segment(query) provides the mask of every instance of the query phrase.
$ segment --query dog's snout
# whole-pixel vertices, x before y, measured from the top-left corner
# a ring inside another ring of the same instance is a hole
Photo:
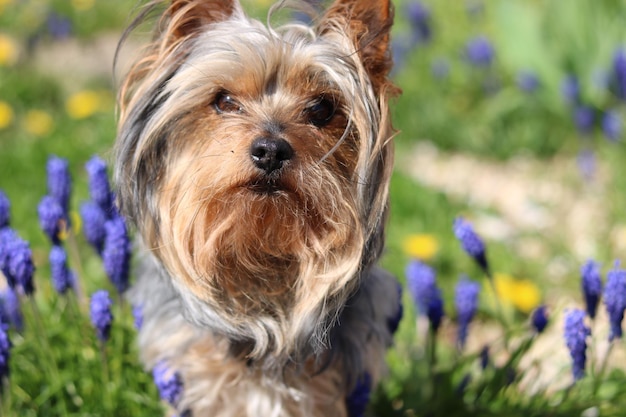
[[[294,151],[290,144],[285,140],[280,138],[264,137],[259,137],[252,142],[250,149],[250,154],[253,162],[256,167],[264,171],[268,174],[281,168],[285,162],[293,158],[294,154]]]

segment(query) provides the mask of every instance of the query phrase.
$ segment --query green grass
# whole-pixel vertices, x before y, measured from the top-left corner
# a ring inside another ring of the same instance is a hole
[[[464,2],[440,2],[430,1],[433,41],[410,50],[396,70],[394,77],[404,93],[393,105],[398,155],[404,158],[418,141],[429,140],[444,152],[458,152],[504,163],[521,155],[544,163],[548,173],[556,156],[574,161],[580,148],[594,149],[605,184],[603,188],[574,176],[567,185],[581,192],[595,186],[608,219],[596,252],[605,272],[610,261],[623,255],[612,237],[625,222],[626,180],[621,169],[626,163],[624,142],[611,143],[604,138],[599,125],[585,138],[574,128],[569,107],[560,99],[560,81],[565,74],[575,72],[581,79],[583,102],[600,112],[613,107],[625,115],[624,104],[591,81],[594,72],[609,68],[612,51],[626,41],[623,24],[626,8],[621,1],[591,0],[530,2],[518,0],[486,2],[482,14],[467,15]],[[71,204],[76,209],[87,197],[85,163],[94,153],[109,159],[116,129],[114,104],[105,98],[99,111],[79,120],[68,114],[65,104],[74,92],[85,88],[114,94],[110,79],[91,79],[84,85],[68,85],[35,65],[25,45],[39,33],[42,49],[55,40],[43,32],[46,14],[51,10],[72,20],[73,36],[85,42],[109,31],[121,33],[137,3],[133,0],[96,1],[91,9],[78,12],[69,1],[16,1],[0,12],[0,32],[14,37],[22,52],[16,65],[0,66],[0,100],[9,104],[14,112],[13,122],[0,132],[0,187],[12,201],[12,226],[31,243],[37,269],[35,304],[24,302],[25,331],[11,333],[13,344],[9,390],[0,396],[2,416],[155,416],[162,411],[150,374],[140,368],[129,305],[117,302],[114,308],[115,321],[111,342],[104,347],[105,359],[88,320],[86,306],[71,295],[59,298],[50,286],[47,265],[48,242],[38,226],[36,208],[45,191],[45,163],[51,153],[69,159],[74,182]],[[603,415],[620,416],[625,405],[624,373],[617,368],[602,376],[592,373],[571,389],[528,396],[516,385],[524,371],[517,366],[527,347],[509,349],[510,361],[480,372],[477,368],[477,350],[458,355],[450,335],[454,328],[453,287],[462,273],[482,282],[481,270],[462,251],[452,232],[452,219],[461,214],[472,218],[493,212],[416,183],[400,166],[391,183],[391,214],[383,265],[405,282],[404,270],[410,258],[402,246],[406,237],[416,233],[434,235],[440,249],[429,262],[436,270],[448,318],[437,342],[437,364],[426,354],[433,341],[415,329],[415,310],[408,294],[404,295],[406,314],[389,355],[390,373],[377,392],[370,411],[379,416],[574,416],[595,405]],[[516,252],[516,239],[488,242],[488,256],[494,270],[531,279],[542,291],[544,302],[558,304],[561,294],[578,300],[578,266],[587,259],[578,259],[562,236],[536,236],[548,249],[539,259],[524,259]],[[102,287],[111,289],[98,259],[79,234],[77,244],[85,294]],[[478,70],[467,63],[462,52],[467,38],[481,34],[488,36],[496,47],[497,58],[491,70]],[[526,314],[506,306],[507,339],[532,340]],[[502,320],[490,299],[483,294],[473,332]],[[534,70],[541,79],[541,89],[532,95],[518,90],[515,79],[519,70]],[[54,120],[43,136],[28,131],[27,116],[31,110],[43,110]],[[559,258],[574,266],[559,287],[545,278],[548,263]],[[396,2],[397,22],[393,39],[402,39],[410,31],[403,2]],[[431,75],[431,64],[444,58],[451,68],[444,80]],[[495,76],[501,88],[486,94],[482,84]],[[457,388],[468,372],[473,379],[462,393]],[[266,7],[248,3],[257,14]],[[510,383],[511,369],[516,369],[517,378]],[[552,321],[552,332],[561,332]],[[625,349],[620,341],[614,350]]]

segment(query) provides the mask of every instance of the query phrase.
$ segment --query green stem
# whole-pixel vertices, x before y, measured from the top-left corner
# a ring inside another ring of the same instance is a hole
[[[594,375],[593,392],[595,398],[597,395],[597,393],[607,368],[608,360],[615,344],[615,340],[611,340],[607,349],[606,353],[602,359],[598,372]]]

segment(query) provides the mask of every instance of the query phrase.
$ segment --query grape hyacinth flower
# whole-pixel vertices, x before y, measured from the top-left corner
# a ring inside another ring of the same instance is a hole
[[[69,288],[71,288],[74,280],[72,271],[68,268],[67,261],[67,255],[64,248],[55,244],[51,250],[49,256],[52,283],[56,292],[60,294],[65,294]]]
[[[128,234],[124,217],[117,216],[105,223],[105,238],[102,253],[102,257],[105,271],[107,275],[120,294],[124,292],[129,286],[129,273],[131,253],[131,243]]]
[[[49,196],[44,196],[40,202],[37,208],[40,226],[41,228],[55,246],[56,245],[60,244],[60,236],[63,226],[63,222],[65,218],[65,214],[63,209],[56,198]]]
[[[480,285],[464,277],[457,284],[455,288],[455,305],[457,313],[458,326],[457,341],[457,345],[461,350],[465,345],[468,333],[468,327],[476,312],[478,304],[478,298],[480,290]]]
[[[535,73],[530,71],[520,71],[517,76],[517,84],[519,88],[523,91],[527,93],[533,93],[539,88],[540,84],[539,79]]]
[[[486,67],[490,66],[494,58],[495,54],[493,46],[487,38],[483,36],[478,36],[468,41],[465,48],[465,53],[469,62],[475,66],[480,67]]]
[[[607,273],[606,283],[603,296],[606,308],[609,318],[610,325],[609,342],[617,338],[622,338],[623,333],[622,324],[626,307],[626,270],[619,269],[619,263],[616,262],[614,269]]]
[[[10,250],[14,242],[18,237],[14,230],[9,227],[5,227],[0,229],[0,270],[6,278],[8,286],[14,289],[15,285],[15,282],[9,270]]]
[[[616,96],[622,100],[626,100],[626,48],[620,48],[614,53],[612,70],[613,74],[614,87]]]
[[[35,269],[32,258],[32,252],[28,242],[15,235],[15,238],[9,242],[7,246],[8,256],[8,270],[7,280],[10,284],[12,282],[22,290],[25,295],[31,295],[34,291],[34,284],[33,277]]]
[[[10,202],[8,198],[1,189],[0,191],[0,229],[4,228],[8,226],[10,221]]]
[[[56,199],[62,208],[64,214],[64,218],[68,219],[69,202],[71,190],[71,179],[67,160],[52,155],[48,160],[46,165],[47,175],[47,182],[48,194]]]
[[[91,321],[96,331],[98,339],[105,343],[108,340],[112,323],[113,317],[111,310],[112,303],[107,290],[99,290],[92,295],[90,303],[90,315]]]
[[[616,141],[620,139],[622,131],[622,121],[619,114],[613,110],[609,110],[604,113],[601,123],[603,132],[607,139],[612,141]]]
[[[105,161],[98,156],[94,156],[85,164],[85,168],[88,174],[89,193],[92,201],[96,203],[103,211],[109,219],[113,213],[113,196],[107,174],[107,167]]]
[[[136,330],[140,330],[143,324],[143,306],[141,305],[133,305],[132,309],[132,313],[134,321],[134,326]]]
[[[106,217],[105,213],[99,205],[91,200],[82,204],[80,208],[80,213],[83,223],[83,233],[88,243],[95,249],[98,254],[102,254],[105,238],[105,227]]]
[[[573,362],[572,369],[575,382],[584,376],[584,372],[586,360],[587,337],[591,335],[591,329],[584,324],[585,311],[579,309],[575,309],[568,312],[565,317],[564,336],[566,344]]]
[[[7,324],[0,322],[0,386],[3,379],[9,376],[9,370],[10,350],[12,346],[9,337]]]
[[[534,310],[531,315],[531,323],[533,327],[537,333],[542,333],[545,329],[547,327],[548,321],[547,307],[545,305],[541,305]]]
[[[595,318],[602,291],[602,285],[600,269],[600,265],[596,262],[589,260],[581,267],[581,285],[583,294],[585,301],[587,313],[591,319]]]
[[[487,262],[485,245],[480,237],[475,232],[470,222],[461,217],[457,217],[454,222],[453,226],[453,230],[456,237],[460,242],[465,252],[473,258],[487,275],[491,276]]]
[[[166,401],[173,406],[176,406],[182,395],[183,385],[182,380],[179,374],[170,369],[165,361],[160,361],[153,369],[153,376],[155,384],[156,385],[161,399]]]
[[[589,134],[592,130],[594,126],[594,118],[595,120],[594,110],[591,108],[586,106],[580,105],[574,111],[574,122],[577,129],[581,134]]]
[[[570,74],[564,78],[561,84],[561,93],[565,101],[570,105],[574,105],[578,103],[580,98],[580,88],[578,78],[574,75]]]
[[[358,380],[353,390],[346,399],[346,405],[349,417],[362,417],[365,415],[365,411],[369,402],[371,393],[372,383],[371,377],[369,373],[365,372]]]
[[[21,331],[23,328],[23,317],[19,298],[16,292],[8,286],[7,288],[0,292],[0,321],[12,325],[16,330]]]
[[[411,26],[413,35],[413,39],[415,43],[427,43],[432,37],[430,17],[430,11],[427,6],[420,1],[412,1],[407,8],[407,16]]]
[[[436,285],[435,274],[434,270],[429,266],[417,260],[413,260],[408,265],[406,271],[408,289],[420,313],[426,316],[429,320],[432,332],[436,332],[440,325],[444,315],[443,302],[440,290]]]

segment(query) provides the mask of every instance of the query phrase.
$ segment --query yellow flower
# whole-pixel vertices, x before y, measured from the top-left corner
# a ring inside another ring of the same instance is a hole
[[[2,13],[7,6],[11,5],[14,1],[15,0],[0,0],[0,14]]]
[[[0,101],[0,130],[4,129],[11,125],[13,121],[14,117],[14,113],[12,107],[7,103],[3,101]]]
[[[37,136],[42,136],[48,134],[52,130],[54,123],[52,116],[48,113],[44,111],[40,110],[29,110],[25,116],[25,130],[30,133]]]
[[[500,273],[494,274],[494,281],[497,293],[499,298],[504,301],[513,304],[519,310],[525,313],[529,313],[541,303],[541,294],[539,289],[532,281],[525,279],[516,279],[509,275]]]
[[[69,97],[66,103],[66,110],[69,116],[75,119],[83,119],[91,116],[99,111],[105,110],[111,104],[111,93],[107,91],[103,91],[83,90]]]
[[[71,232],[75,235],[79,234],[81,230],[82,226],[82,220],[78,212],[72,209],[69,213],[71,224]],[[65,241],[68,239],[70,231],[68,229],[65,224],[61,229],[59,234],[59,238],[61,241]]]
[[[428,234],[413,234],[406,237],[403,243],[404,251],[410,256],[422,260],[431,260],[437,253],[439,248],[439,244],[435,236]]]
[[[15,41],[11,38],[4,34],[0,34],[0,66],[8,66],[13,65],[17,61],[18,55],[18,47]]]
[[[72,0],[72,4],[73,6],[76,10],[83,11],[91,9],[94,5],[95,1],[93,0]]]

